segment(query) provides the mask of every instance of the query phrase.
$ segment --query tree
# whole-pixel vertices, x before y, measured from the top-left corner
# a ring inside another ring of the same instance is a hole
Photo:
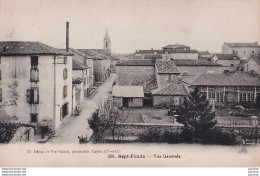
[[[179,108],[177,111],[178,116],[176,117],[176,121],[184,125],[184,127],[194,129],[195,133],[194,139],[196,143],[197,141],[198,143],[198,139],[202,139],[204,135],[208,132],[214,127],[217,122],[215,119],[215,113],[211,111],[212,106],[208,103],[210,102],[206,100],[206,96],[202,94],[201,93],[197,87],[196,87],[193,92],[190,93],[189,97],[185,98],[184,102]]]

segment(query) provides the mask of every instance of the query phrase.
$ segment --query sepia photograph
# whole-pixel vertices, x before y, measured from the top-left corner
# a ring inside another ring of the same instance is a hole
[[[0,167],[175,167],[260,167],[260,0],[91,0],[12,0],[0,0]]]

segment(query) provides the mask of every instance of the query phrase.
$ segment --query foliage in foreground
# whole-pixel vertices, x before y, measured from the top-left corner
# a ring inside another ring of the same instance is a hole
[[[138,141],[144,143],[168,143],[172,144],[183,143],[197,143],[206,144],[227,145],[235,145],[238,143],[236,139],[236,134],[233,132],[229,132],[223,131],[219,129],[213,129],[201,136],[200,140],[195,140],[195,132],[193,129],[189,128],[185,128],[180,132],[175,132],[164,130],[166,131],[159,129],[161,128],[152,128],[154,129],[149,129],[145,130],[141,133],[138,136]]]

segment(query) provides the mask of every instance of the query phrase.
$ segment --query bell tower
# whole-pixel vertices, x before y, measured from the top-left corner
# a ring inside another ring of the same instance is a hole
[[[110,38],[108,34],[108,30],[106,28],[106,33],[104,39],[103,45],[103,49],[108,50],[110,53],[111,51],[111,43]]]

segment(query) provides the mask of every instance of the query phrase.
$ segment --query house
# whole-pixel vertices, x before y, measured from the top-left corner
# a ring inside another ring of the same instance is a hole
[[[0,70],[1,74],[0,85],[0,109],[1,115],[0,120],[15,123],[20,123],[31,124],[39,126],[48,126],[52,131],[57,131],[64,119],[72,113],[72,54],[52,47],[39,42],[7,41],[5,41],[7,42],[0,42]]]
[[[119,107],[143,107],[143,99],[144,97],[143,86],[119,86],[115,85],[117,86],[113,86],[112,97],[113,95],[113,102],[114,106]]]
[[[110,58],[110,67],[111,73],[116,73],[116,64],[120,62],[121,60],[119,58],[112,56]]]
[[[173,103],[173,105],[177,106],[181,105],[184,101],[184,98],[188,96],[189,93],[183,84],[169,84],[169,85],[155,89],[151,91],[153,99],[153,107],[160,106],[160,104],[169,103]]]
[[[190,47],[185,45],[176,43],[177,44],[170,44],[163,47],[161,48],[165,51],[169,51],[180,50],[190,50]]]
[[[181,59],[193,59],[198,60],[198,51],[196,50],[192,50],[184,49],[186,50],[177,49],[175,50],[166,50],[162,56],[162,58],[166,60]]]
[[[94,81],[93,60],[94,57],[90,56],[92,55],[88,55],[76,49],[70,48],[69,47],[69,52],[72,53],[73,53],[73,61],[75,61],[74,63],[75,67],[77,62],[77,65],[81,65],[77,67],[85,67],[86,69],[85,75],[83,79],[86,81],[84,82],[88,84],[84,86],[87,88],[84,88],[84,90],[87,89],[86,94],[86,95],[90,95],[89,94],[93,88]],[[79,72],[75,70],[74,73]],[[75,79],[75,76],[74,77]],[[86,79],[88,80],[85,80]]]
[[[210,73],[215,74],[222,73],[222,65],[215,63],[209,62],[211,61],[206,60],[184,59],[174,59],[173,61],[178,68],[179,68],[182,75],[190,75],[203,74]]]
[[[194,89],[195,87],[199,87],[202,93],[206,95],[207,99],[213,102],[217,105],[221,105],[241,103],[256,102],[256,97],[260,97],[260,80],[256,77],[252,76],[249,74],[242,72],[234,72],[236,73],[220,74],[207,74],[197,75],[192,78],[190,77],[183,77],[181,81],[186,85],[189,86],[190,90]]]
[[[15,143],[26,142],[30,142],[34,140],[34,126],[28,124],[14,123],[6,123],[0,122],[0,133],[1,131],[0,139],[0,143]]]
[[[243,68],[244,71],[247,72],[255,73],[259,75],[260,75],[260,56],[258,56],[252,55],[249,59],[245,61]]]
[[[214,63],[222,65],[222,68],[223,72],[230,72],[235,71],[237,70],[239,65],[241,61],[239,57],[235,54],[215,54],[212,59],[212,60]]]
[[[116,64],[116,77],[117,75],[116,81],[116,85],[123,86],[138,86],[142,85],[146,82],[154,78],[155,74],[155,61],[149,60],[127,60]]]
[[[73,78],[72,83],[73,83],[72,94],[72,103],[73,111],[80,110],[77,108],[79,108],[81,104],[84,99],[84,91],[82,91],[84,88],[84,80],[80,77],[75,77],[77,78]]]
[[[181,73],[179,69],[174,63],[173,61],[165,60],[156,60],[155,71],[155,75],[158,87],[164,87],[169,84],[179,84],[180,80]]]
[[[77,91],[80,91],[80,100],[83,101],[84,97],[86,97],[90,94],[89,77],[89,67],[86,66],[75,60],[73,60],[73,67],[72,75],[73,81],[78,80],[82,80],[83,82],[83,83],[82,87],[79,88],[78,86]]]
[[[207,60],[207,61],[211,61],[211,60],[213,56],[213,54],[212,54],[207,50],[205,51],[199,51],[198,54],[199,54],[198,59]]]
[[[160,56],[165,52],[162,50],[155,50],[152,48],[149,50],[136,50],[136,52],[134,54],[135,57],[139,57],[139,59],[148,59],[146,58],[144,57],[151,57],[155,56],[156,57]]]
[[[252,54],[255,55],[260,55],[260,47],[257,42],[251,43],[228,43],[224,42],[224,44],[222,46],[222,54],[236,54],[241,60],[245,60],[249,59]]]

